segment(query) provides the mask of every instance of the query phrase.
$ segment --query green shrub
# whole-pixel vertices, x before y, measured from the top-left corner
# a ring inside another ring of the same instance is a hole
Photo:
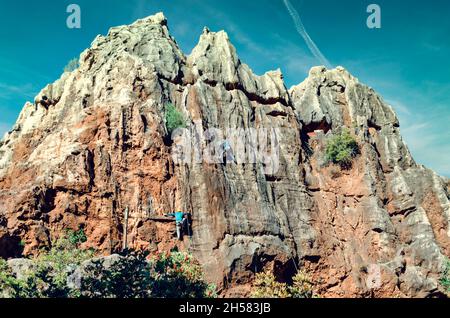
[[[200,264],[194,259],[192,255],[181,252],[173,251],[166,253],[160,253],[151,258],[150,262],[154,279],[152,283],[152,296],[163,298],[201,298],[206,297],[211,298],[216,297],[216,286],[206,283],[203,278],[203,273]]]
[[[327,162],[331,162],[339,165],[343,168],[350,168],[353,160],[359,152],[359,148],[357,142],[353,136],[347,130],[343,130],[340,134],[334,136],[327,142],[325,155]]]
[[[152,257],[147,261],[148,252],[124,251],[121,258],[115,261],[107,268],[103,267],[102,260],[95,260],[84,269],[83,279],[81,283],[80,296],[94,298],[144,298],[148,297],[165,298],[192,298],[215,297],[216,293],[215,286],[207,284],[203,279],[203,274],[200,266],[191,255],[179,252],[160,253]]]
[[[21,288],[19,279],[17,279],[8,266],[6,261],[0,258],[0,298],[9,297],[18,297],[19,292]]]
[[[25,274],[25,278],[19,279],[12,271],[4,260],[0,260],[0,297],[13,298],[32,298],[57,297],[62,293],[66,296],[65,292],[62,292],[59,287],[51,282],[52,278],[49,274],[49,268],[39,265],[33,264],[33,270]]]
[[[300,271],[292,278],[293,282],[292,285],[290,285],[276,281],[275,276],[271,272],[267,271],[265,272],[257,273],[252,287],[251,296],[253,298],[312,298],[316,296],[313,293],[313,284],[308,275],[304,271]]]
[[[254,281],[251,293],[251,298],[289,298],[290,295],[287,284],[283,283],[277,282],[274,275],[270,272],[265,272],[257,273]]]
[[[92,250],[80,250],[66,235],[58,240],[52,248],[48,252],[44,252],[32,261],[31,269],[24,273],[24,278],[18,279],[11,271],[4,260],[0,262],[0,292],[2,291],[11,297],[20,298],[57,298],[72,297],[72,292],[67,285],[67,278],[71,268],[79,265],[84,261],[91,258],[94,254]]]
[[[82,279],[80,294],[82,297],[97,298],[145,298],[151,296],[151,284],[150,267],[146,259],[148,253],[127,250],[121,253],[122,257],[113,262],[110,267],[104,268],[102,260],[93,260],[84,270],[85,278]]]
[[[444,265],[444,269],[442,273],[441,272],[440,283],[441,285],[449,295],[450,293],[450,260],[448,259],[446,259]]]
[[[78,231],[70,230],[67,231],[67,237],[70,243],[74,245],[74,246],[78,246],[83,243],[87,241],[87,238],[83,229],[80,228]]]
[[[154,256],[148,260],[148,252],[126,250],[116,259],[110,259],[107,267],[104,258],[92,259],[94,253],[90,250],[83,250],[78,247],[80,240],[74,240],[68,235],[57,241],[50,251],[44,252],[32,261],[29,270],[23,273],[20,279],[13,273],[6,261],[0,259],[0,297],[27,298],[72,298],[76,297],[97,298],[144,298],[148,297],[193,298],[216,297],[216,287],[205,282],[203,278],[203,273],[199,264],[190,254],[179,252],[161,253]],[[80,277],[79,285],[71,283]],[[85,260],[91,260],[80,267]]]
[[[184,116],[173,104],[170,103],[166,105],[165,110],[165,118],[166,128],[169,134],[172,134],[173,131],[179,128],[185,128],[186,126],[186,120]]]
[[[70,291],[66,286],[69,269],[79,265],[86,260],[90,259],[94,256],[94,252],[92,249],[86,250],[79,248],[80,240],[83,238],[79,236],[80,232],[73,232],[69,231],[67,236],[65,236],[57,241],[50,251],[39,256],[35,261],[37,268],[35,275],[37,280],[41,280],[45,282],[45,278],[49,277],[50,279],[47,283],[48,291],[43,295],[44,297],[48,296],[53,298],[58,297],[65,297],[69,296]],[[56,296],[51,296],[50,292],[56,294]],[[74,233],[79,233],[76,235],[69,235]]]
[[[71,72],[75,70],[79,67],[79,59],[77,58],[72,58],[64,68],[64,72]]]
[[[292,297],[295,298],[311,298],[314,296],[313,291],[313,284],[309,276],[305,271],[299,271],[293,278],[293,282],[292,286],[289,286],[289,290]]]

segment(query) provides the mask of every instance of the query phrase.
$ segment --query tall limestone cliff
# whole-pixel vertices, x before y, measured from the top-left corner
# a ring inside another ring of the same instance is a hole
[[[287,90],[280,70],[257,76],[238,57],[225,32],[212,32],[205,28],[191,55],[185,55],[169,33],[166,18],[160,13],[129,25],[112,28],[106,36],[98,36],[89,48],[81,54],[79,69],[63,74],[60,79],[44,88],[32,103],[25,104],[16,124],[0,143],[0,256],[6,258],[38,253],[39,248],[50,246],[65,229],[83,227],[88,238],[86,245],[107,254],[120,250],[124,232],[124,209],[129,207],[128,243],[155,251],[176,247],[191,251],[201,262],[209,280],[218,283],[226,296],[245,294],[255,272],[271,266],[280,279],[286,279],[300,266],[312,275],[317,293],[326,297],[393,296],[422,297],[440,295],[438,280],[446,256],[450,256],[450,207],[447,181],[414,161],[401,137],[398,120],[393,110],[370,88],[362,84],[342,67],[330,70],[315,66],[304,82]],[[173,103],[188,118],[188,129],[194,131],[200,122],[199,135],[207,128],[278,129],[278,169],[267,173],[264,163],[244,164],[213,164],[205,162],[178,165],[173,159],[173,144],[168,140],[164,114],[167,103]],[[360,145],[360,153],[349,170],[324,163],[325,142],[343,127],[348,127]],[[193,235],[179,242],[171,235],[174,225],[153,219],[175,210],[190,212],[193,217]]]

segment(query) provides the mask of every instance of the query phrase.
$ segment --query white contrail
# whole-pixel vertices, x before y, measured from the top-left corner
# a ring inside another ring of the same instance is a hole
[[[298,32],[304,39],[308,47],[312,53],[320,62],[322,64],[328,68],[332,68],[331,64],[321,52],[309,35],[306,31],[304,26],[298,13],[292,5],[289,0],[283,0],[286,7],[289,13],[294,21],[295,26]]]

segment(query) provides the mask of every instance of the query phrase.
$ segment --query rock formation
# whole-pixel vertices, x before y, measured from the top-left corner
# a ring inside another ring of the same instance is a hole
[[[447,181],[432,171],[415,163],[400,135],[399,122],[393,110],[370,88],[362,84],[342,67],[331,70],[315,66],[304,82],[287,90],[280,70],[257,76],[238,57],[225,32],[212,32],[205,28],[196,47],[186,57],[169,33],[166,18],[160,13],[126,26],[112,28],[106,36],[98,36],[80,56],[80,66],[43,89],[32,103],[26,103],[14,127],[0,142],[0,257],[9,258],[38,253],[40,247],[49,247],[65,229],[83,227],[88,239],[86,245],[107,254],[120,250],[124,231],[124,209],[129,206],[128,243],[155,251],[173,248],[188,249],[200,260],[209,280],[218,283],[224,296],[244,295],[256,272],[271,265],[280,279],[286,279],[301,265],[312,275],[318,293],[325,297],[396,296],[421,297],[440,295],[438,280],[443,261],[450,253],[450,207]],[[278,169],[268,173],[264,163],[236,164],[214,164],[208,163],[176,164],[172,155],[174,145],[168,139],[164,119],[165,105],[170,102],[185,114],[191,132],[201,123],[200,135],[207,128],[278,129]],[[346,126],[357,138],[361,152],[349,170],[324,163],[325,140]],[[193,236],[179,243],[172,235],[174,224],[157,222],[153,218],[175,210],[190,212],[193,217]]]

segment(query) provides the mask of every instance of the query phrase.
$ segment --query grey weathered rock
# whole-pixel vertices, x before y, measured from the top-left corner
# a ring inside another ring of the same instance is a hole
[[[289,90],[285,87],[280,70],[257,77],[238,57],[225,32],[212,32],[205,28],[198,44],[189,56],[184,55],[168,32],[167,21],[161,13],[138,21],[131,25],[112,28],[106,36],[98,36],[80,58],[80,67],[47,87],[36,97],[35,104],[26,103],[12,132],[7,134],[0,147],[0,206],[6,220],[0,227],[2,237],[21,237],[26,243],[25,254],[33,254],[39,246],[46,246],[67,227],[84,226],[88,239],[86,246],[93,246],[106,253],[117,251],[122,243],[123,211],[127,205],[131,210],[128,240],[133,246],[165,251],[175,246],[189,250],[200,260],[209,279],[225,287],[249,283],[255,272],[271,264],[281,276],[291,274],[297,266],[304,266],[313,275],[318,293],[327,296],[343,297],[368,296],[410,296],[419,297],[437,294],[437,281],[444,257],[450,255],[450,210],[448,184],[433,172],[415,163],[401,137],[398,120],[392,108],[370,88],[362,84],[342,67],[331,70],[320,67],[313,68],[305,81]],[[172,159],[173,147],[167,142],[163,108],[169,102],[173,103],[188,118],[188,127],[192,132],[201,125],[200,134],[207,128],[279,129],[279,169],[269,172],[263,164],[210,164],[205,162],[178,166]],[[323,164],[326,140],[345,125],[356,137],[362,150],[349,171]],[[177,243],[171,236],[172,224],[153,222],[151,216],[175,210],[190,211],[194,218],[192,238]]]
[[[24,279],[28,274],[33,267],[33,261],[29,259],[17,258],[19,259],[12,259],[8,260],[7,264],[17,279]]]

